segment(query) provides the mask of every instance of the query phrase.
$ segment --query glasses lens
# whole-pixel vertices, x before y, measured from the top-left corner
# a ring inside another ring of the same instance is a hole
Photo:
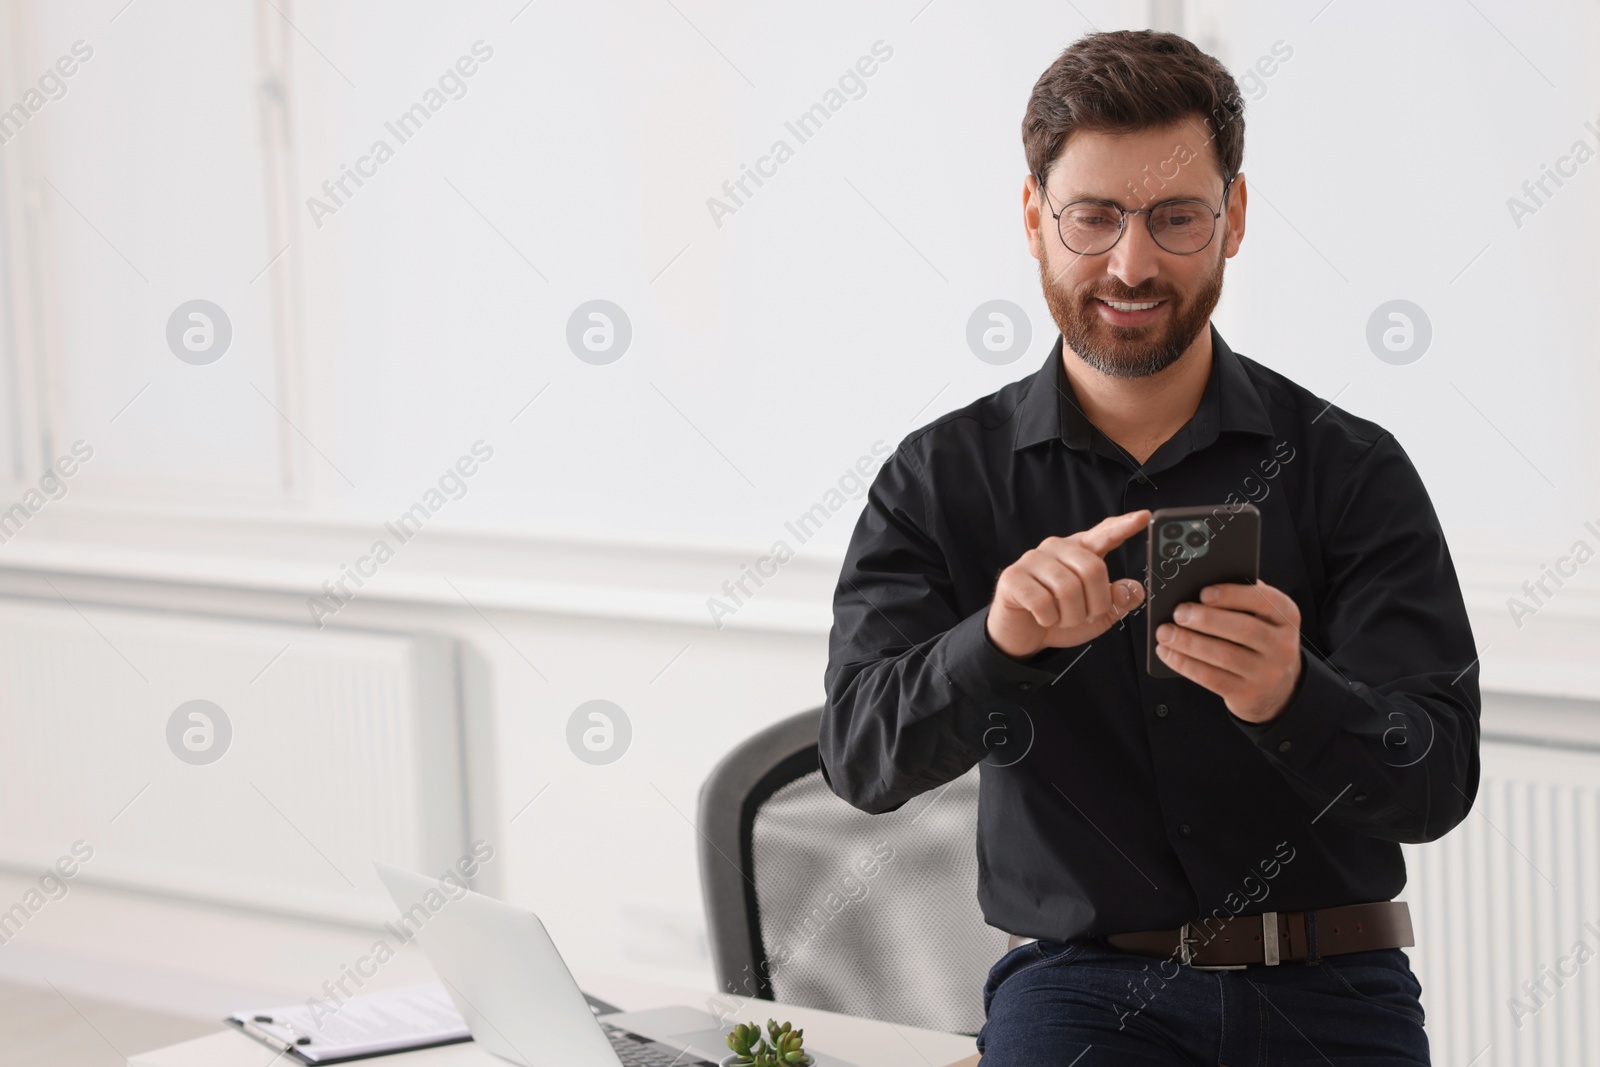
[[[1122,215],[1114,206],[1087,201],[1067,205],[1061,212],[1060,229],[1063,242],[1069,250],[1079,254],[1093,254],[1107,250],[1115,243],[1120,233]]]
[[[1173,253],[1187,254],[1199,251],[1207,245],[1213,236],[1215,217],[1209,206],[1197,201],[1176,201],[1158,206],[1150,216],[1150,227],[1155,240],[1161,247]]]

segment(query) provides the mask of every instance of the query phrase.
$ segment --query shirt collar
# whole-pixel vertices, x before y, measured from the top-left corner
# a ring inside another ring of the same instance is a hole
[[[1194,437],[1194,449],[1213,442],[1221,431],[1234,431],[1271,436],[1274,431],[1263,401],[1241,362],[1211,323],[1213,364],[1199,407],[1186,427]],[[1059,335],[1044,365],[1032,377],[1027,393],[1019,406],[1014,441],[1014,451],[1058,437],[1070,448],[1088,450],[1097,431],[1082,411],[1065,371],[1063,356],[1063,338]]]

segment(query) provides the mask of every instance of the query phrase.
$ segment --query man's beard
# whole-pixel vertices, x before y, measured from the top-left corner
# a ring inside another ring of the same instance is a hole
[[[1226,257],[1219,255],[1214,269],[1201,280],[1199,289],[1188,299],[1174,292],[1160,293],[1153,284],[1129,290],[1112,279],[1092,282],[1076,293],[1053,284],[1043,256],[1040,260],[1041,282],[1046,302],[1067,346],[1093,368],[1113,377],[1134,378],[1153,375],[1173,364],[1207,325],[1220,297]],[[1121,301],[1143,301],[1166,298],[1165,327],[1125,327],[1108,324],[1100,315],[1097,298]]]

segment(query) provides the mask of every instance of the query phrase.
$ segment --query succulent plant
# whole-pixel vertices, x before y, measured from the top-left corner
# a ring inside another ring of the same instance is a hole
[[[810,1063],[810,1056],[803,1050],[803,1029],[794,1029],[788,1021],[781,1024],[769,1018],[765,1036],[756,1023],[737,1024],[726,1037],[726,1043],[736,1056],[728,1062],[737,1067],[798,1067]]]

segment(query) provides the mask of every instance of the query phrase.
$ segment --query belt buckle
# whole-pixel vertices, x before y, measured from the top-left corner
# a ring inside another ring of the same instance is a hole
[[[1179,929],[1179,943],[1180,963],[1193,969],[1210,971],[1233,970],[1242,970],[1247,968],[1248,964],[1228,965],[1200,965],[1192,963],[1193,953],[1190,947],[1191,943],[1197,943],[1199,939],[1190,936],[1190,928],[1191,924],[1186,922]]]

